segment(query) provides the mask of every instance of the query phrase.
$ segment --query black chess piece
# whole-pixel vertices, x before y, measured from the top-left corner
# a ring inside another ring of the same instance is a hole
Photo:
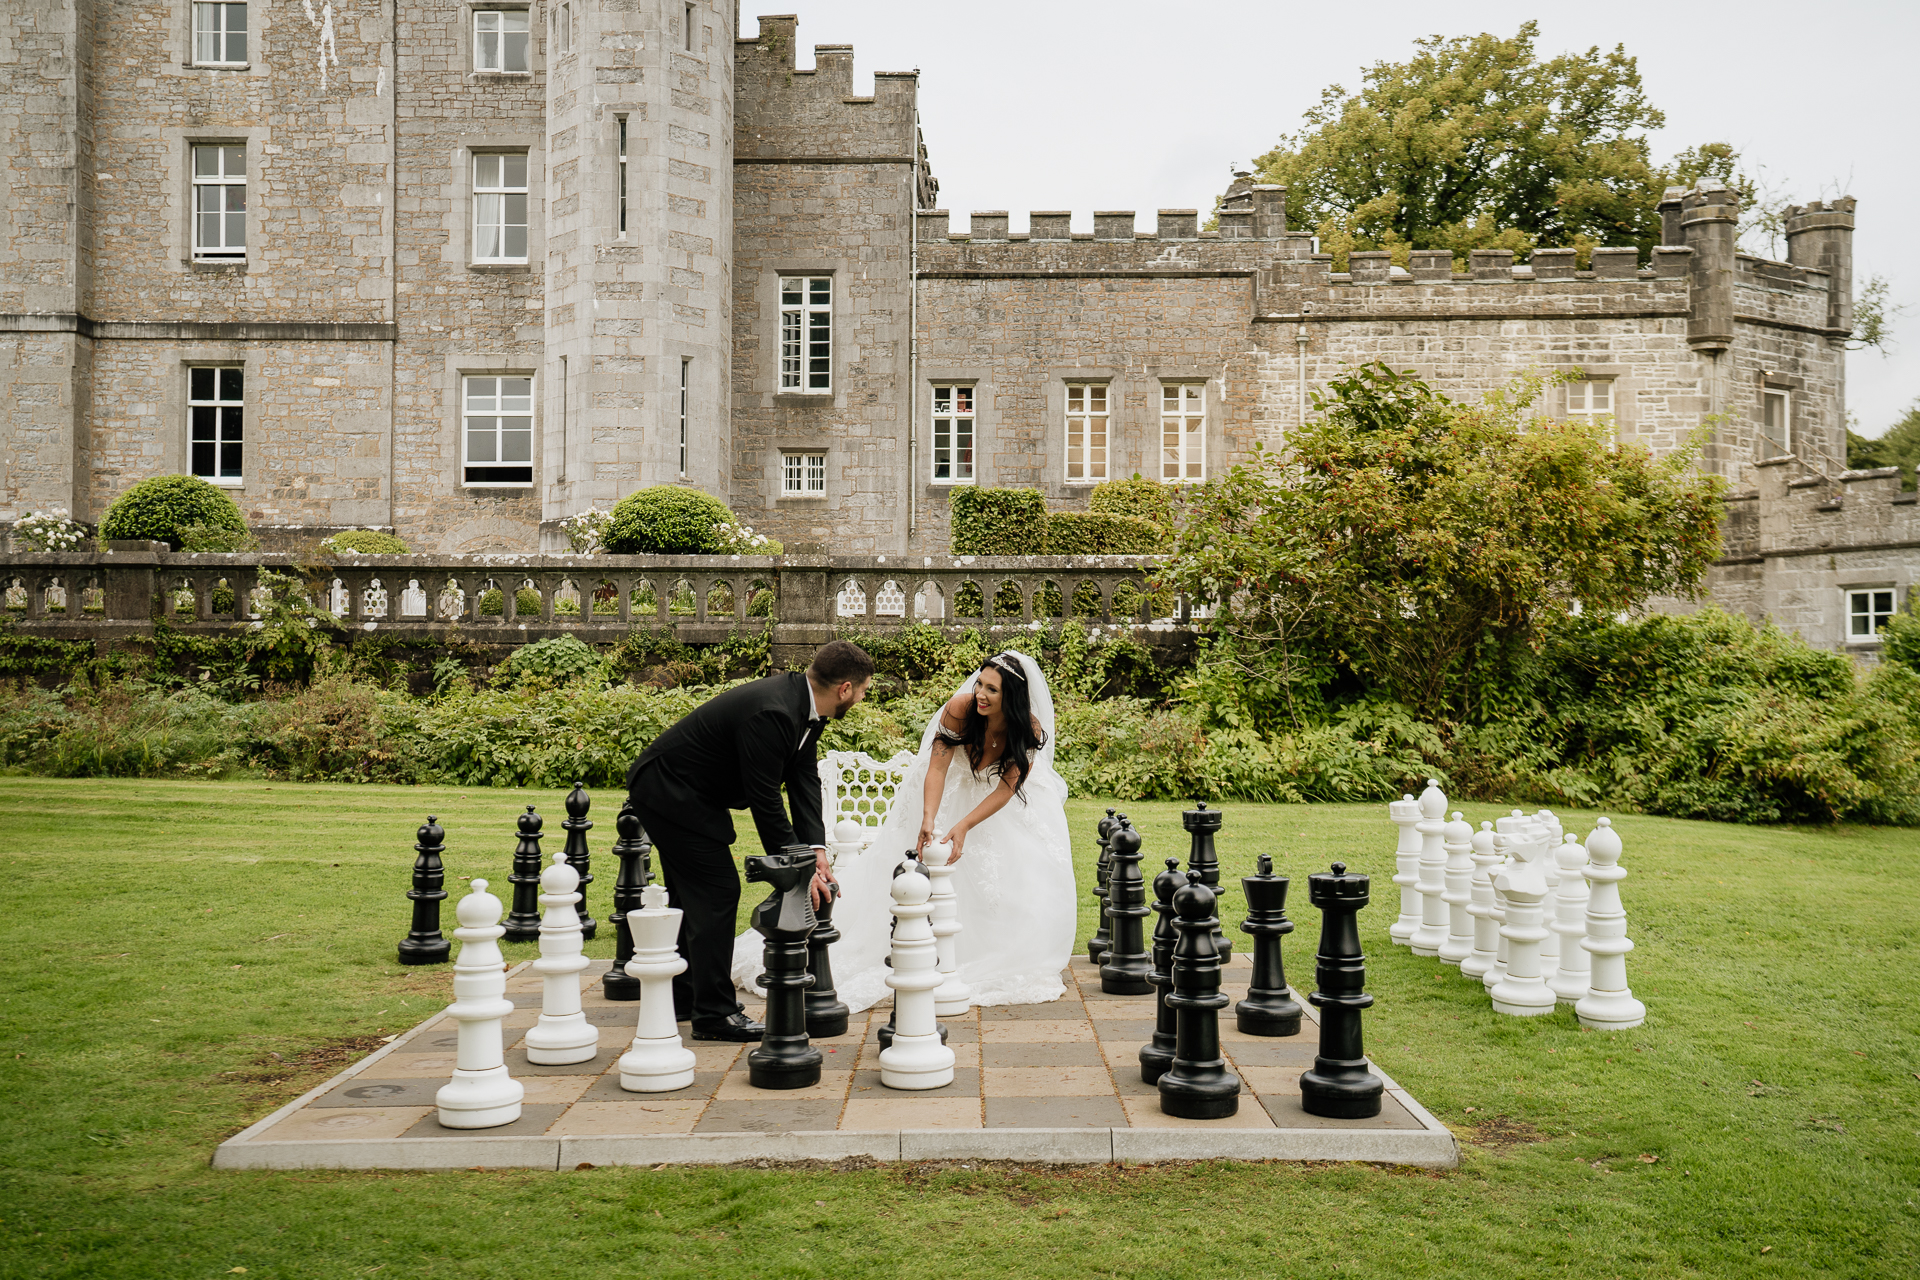
[[[1106,912],[1111,922],[1111,939],[1100,968],[1102,992],[1117,995],[1140,995],[1152,992],[1149,977],[1153,966],[1145,944],[1143,920],[1149,913],[1141,868],[1141,837],[1123,817],[1109,841],[1109,870]]]
[[[542,867],[540,843],[543,820],[529,804],[517,821],[519,835],[508,880],[513,887],[510,911],[504,921],[506,941],[538,941],[542,910],[538,903]]]
[[[1178,936],[1174,923],[1173,895],[1188,882],[1179,869],[1179,859],[1168,858],[1165,870],[1156,876],[1152,886],[1156,901],[1152,908],[1157,917],[1152,937],[1153,972],[1148,976],[1155,989],[1155,1028],[1150,1042],[1139,1050],[1142,1080],[1147,1084],[1155,1084],[1173,1062],[1177,1030],[1175,1010],[1165,1002],[1172,986],[1171,968],[1172,955]]]
[[[1172,988],[1166,1002],[1176,1010],[1175,1059],[1157,1081],[1161,1108],[1165,1114],[1188,1119],[1216,1119],[1236,1115],[1242,1081],[1227,1069],[1220,1048],[1218,1017],[1230,998],[1220,991],[1221,962],[1212,940],[1217,928],[1216,897],[1195,872],[1188,871],[1186,884],[1172,896],[1179,936],[1172,955]]]
[[[616,956],[612,968],[602,977],[604,997],[614,1001],[638,1001],[641,995],[641,980],[625,971],[625,966],[633,957],[634,947],[627,914],[643,909],[641,891],[651,883],[650,853],[652,848],[638,816],[627,801],[616,818],[617,838],[612,850],[619,863],[619,871],[613,893],[614,911],[609,920],[616,936]]]
[[[1099,965],[1110,942],[1110,933],[1106,907],[1108,895],[1109,859],[1109,843],[1112,832],[1118,827],[1114,809],[1109,808],[1098,824],[1098,855],[1093,895],[1097,901],[1097,929],[1088,942],[1088,956],[1091,963]]]
[[[587,912],[587,889],[594,879],[590,872],[590,854],[585,834],[596,825],[587,818],[591,800],[581,781],[577,781],[563,803],[568,815],[560,824],[566,833],[564,851],[567,862],[580,877],[577,891],[580,895],[576,907],[584,941],[593,940],[598,924]]]
[[[412,886],[406,896],[413,903],[412,930],[398,945],[398,960],[401,965],[422,965],[446,962],[450,956],[450,942],[440,931],[440,903],[449,896],[444,886],[442,854],[445,833],[434,816],[428,816],[426,825],[417,829],[416,858],[412,875]]]
[[[888,1021],[876,1031],[876,1038],[882,1050],[890,1047],[896,1030],[891,1004]],[[907,870],[909,862],[917,862],[917,854],[910,849],[893,869],[890,878],[896,878]],[[889,921],[889,954],[882,959],[885,966],[891,969],[891,938],[899,920],[895,917]],[[946,1023],[937,1023],[942,1044],[948,1043],[949,1031]],[[919,874],[926,874],[923,866]]]
[[[808,1087],[820,1082],[823,1054],[809,1042],[803,992],[814,982],[808,970],[808,938],[817,923],[810,892],[816,856],[808,849],[745,858],[746,881],[770,885],[770,894],[751,914],[752,927],[764,936],[763,973],[757,980],[766,989],[765,1035],[748,1055],[750,1085],[759,1088],[784,1090]]]
[[[1243,1034],[1272,1037],[1296,1036],[1300,1031],[1303,1009],[1290,995],[1283,968],[1282,939],[1296,927],[1285,915],[1285,901],[1290,882],[1287,877],[1273,875],[1271,856],[1260,854],[1257,875],[1241,878],[1250,911],[1240,928],[1255,938],[1248,996],[1234,1005],[1237,1029]]]
[[[1216,895],[1216,911],[1224,890],[1220,883],[1220,872],[1214,837],[1223,824],[1223,813],[1209,809],[1205,801],[1197,801],[1195,809],[1182,812],[1182,824],[1191,836],[1188,870],[1199,872],[1201,879]],[[1222,964],[1229,962],[1232,952],[1232,941],[1216,926],[1214,942]]]
[[[832,922],[832,913],[840,888],[835,883],[827,900],[815,908],[817,922],[808,939],[808,967],[813,981],[804,998],[806,1030],[811,1038],[828,1038],[844,1035],[848,1029],[851,1010],[838,997],[834,986],[829,949],[842,936]],[[813,856],[810,846],[789,846],[786,851],[792,854]]]
[[[1364,961],[1357,930],[1357,912],[1369,902],[1369,876],[1347,873],[1345,863],[1335,862],[1329,872],[1309,876],[1310,902],[1322,911],[1322,928],[1316,964],[1316,988],[1308,1000],[1321,1011],[1319,1051],[1313,1067],[1300,1077],[1303,1109],[1310,1114],[1338,1119],[1365,1119],[1381,1113],[1384,1082],[1369,1071],[1363,1048],[1361,1014],[1374,1000],[1364,992]]]

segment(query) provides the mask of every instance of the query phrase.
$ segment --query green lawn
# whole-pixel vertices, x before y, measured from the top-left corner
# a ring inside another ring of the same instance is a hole
[[[1211,1163],[1163,1168],[598,1169],[563,1173],[212,1172],[213,1146],[449,1000],[449,970],[397,967],[414,828],[430,810],[449,828],[448,875],[505,879],[519,806],[538,800],[557,848],[560,792],[0,778],[9,928],[0,996],[0,1095],[10,1106],[0,1149],[0,1276],[117,1277],[682,1277],[1048,1277],[1914,1275],[1920,1271],[1920,968],[1911,939],[1920,921],[1920,833],[1872,829],[1760,829],[1622,817],[1634,989],[1650,1006],[1647,1026],[1622,1034],[1583,1033],[1568,1013],[1526,1020],[1495,1016],[1477,983],[1385,942],[1397,903],[1385,806],[1227,806],[1221,858],[1237,876],[1264,850],[1297,882],[1291,977],[1308,987],[1317,921],[1300,878],[1337,857],[1377,877],[1362,929],[1371,960],[1368,1046],[1392,1073],[1463,1138],[1459,1171]],[[1150,858],[1185,852],[1177,805],[1131,805]],[[610,910],[613,795],[596,805],[594,915]],[[1075,801],[1071,813],[1085,872],[1098,805]]]

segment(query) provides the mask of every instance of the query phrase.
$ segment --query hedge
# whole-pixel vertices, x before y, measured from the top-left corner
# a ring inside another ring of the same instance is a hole
[[[723,554],[730,541],[719,529],[737,524],[729,508],[718,499],[699,490],[676,485],[656,485],[630,493],[615,505],[601,542],[610,554]]]
[[[1179,496],[1178,486],[1147,479],[1137,474],[1129,479],[1108,481],[1095,486],[1090,496],[1089,509],[1095,513],[1141,517],[1170,531],[1174,523],[1175,503]]]
[[[371,529],[356,529],[338,531],[320,543],[321,553],[336,555],[349,551],[365,555],[404,555],[410,553],[407,544],[396,536]]]
[[[1085,512],[1058,512],[1049,515],[1046,555],[1074,555],[1155,554],[1165,549],[1166,535],[1162,526],[1140,516]]]
[[[1035,489],[1000,489],[968,486],[954,488],[950,496],[951,522],[950,548],[953,555],[1018,556],[1046,554],[1048,535],[1048,516],[1043,495]]]
[[[102,540],[159,540],[179,551],[182,531],[195,525],[246,533],[246,525],[238,507],[227,493],[202,478],[189,475],[169,475],[148,478],[134,485],[111,504],[99,528]]]

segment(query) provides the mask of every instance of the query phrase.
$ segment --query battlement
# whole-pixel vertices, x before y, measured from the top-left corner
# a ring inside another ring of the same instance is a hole
[[[735,157],[741,160],[884,160],[908,162],[923,151],[914,120],[918,72],[875,72],[872,95],[855,95],[853,45],[815,45],[815,66],[809,70],[797,67],[796,15],[761,15],[759,35],[739,37],[735,46]]]
[[[1092,232],[1073,232],[1069,210],[1031,211],[1026,232],[1009,231],[1010,214],[1003,210],[973,211],[969,231],[950,231],[950,212],[943,209],[922,209],[916,215],[920,267],[923,273],[1069,272],[1114,271],[1171,274],[1203,274],[1222,271],[1248,275],[1281,260],[1311,254],[1311,236],[1287,233],[1272,239],[1200,231],[1198,209],[1158,209],[1154,231],[1137,231],[1135,210],[1095,210]]]
[[[1903,489],[1900,467],[1844,471],[1836,475],[1792,473],[1803,464],[1799,458],[1779,457],[1755,463],[1758,486],[1751,499],[1758,504],[1757,538],[1752,554],[1765,555],[1794,551],[1840,551],[1920,541],[1920,495]]]

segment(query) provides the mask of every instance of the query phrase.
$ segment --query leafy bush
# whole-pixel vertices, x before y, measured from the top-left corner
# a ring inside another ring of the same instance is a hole
[[[730,510],[717,498],[698,490],[676,485],[656,485],[633,492],[616,504],[604,533],[605,550],[613,554],[721,554],[729,549],[731,538],[723,538],[720,529],[738,525]]]
[[[375,529],[357,529],[340,530],[319,543],[320,552],[331,557],[353,552],[362,555],[409,555],[407,543],[395,536]]]
[[[11,534],[29,550],[37,552],[55,552],[71,550],[78,546],[85,536],[84,526],[70,518],[70,512],[65,508],[54,508],[46,512],[31,512],[13,525]]]
[[[558,526],[568,539],[571,550],[576,554],[591,555],[602,548],[605,532],[611,517],[609,512],[591,509],[561,519]]]
[[[536,677],[558,684],[573,679],[598,677],[603,670],[600,658],[592,648],[574,636],[564,635],[545,639],[517,648],[503,665],[515,678]]]
[[[1171,533],[1175,523],[1175,506],[1180,494],[1179,486],[1143,478],[1137,473],[1129,479],[1105,481],[1093,487],[1089,500],[1089,508],[1093,513],[1140,517]]]
[[[963,485],[950,491],[951,528],[950,547],[954,555],[1016,556],[1046,554],[1048,536],[1048,516],[1043,495],[1034,489],[999,489]]]
[[[538,617],[541,611],[541,598],[539,592],[531,588],[517,588],[515,595],[516,617]],[[504,596],[499,588],[489,588],[480,594],[479,610],[482,616],[501,616],[504,611]]]
[[[1916,615],[1916,605],[1920,605],[1920,598],[1910,593],[1907,609],[1892,616],[1882,631],[1882,661],[1904,665],[1916,671],[1920,671],[1920,615]]]
[[[282,701],[263,703],[248,753],[251,763],[281,778],[365,782],[390,777],[394,758],[381,724],[379,690],[338,675],[321,678]]]
[[[246,533],[246,526],[239,509],[227,493],[203,479],[187,474],[154,477],[138,482],[112,503],[101,524],[100,537],[104,540],[147,540],[164,542],[180,550],[182,530],[195,525]]]
[[[1058,512],[1049,514],[1047,522],[1048,538],[1046,553],[1052,555],[1120,555],[1152,554],[1164,550],[1167,537],[1162,527],[1140,516],[1095,512]]]
[[[196,524],[183,527],[179,534],[180,550],[191,552],[236,553],[257,551],[260,547],[260,541],[246,530],[206,524]]]

